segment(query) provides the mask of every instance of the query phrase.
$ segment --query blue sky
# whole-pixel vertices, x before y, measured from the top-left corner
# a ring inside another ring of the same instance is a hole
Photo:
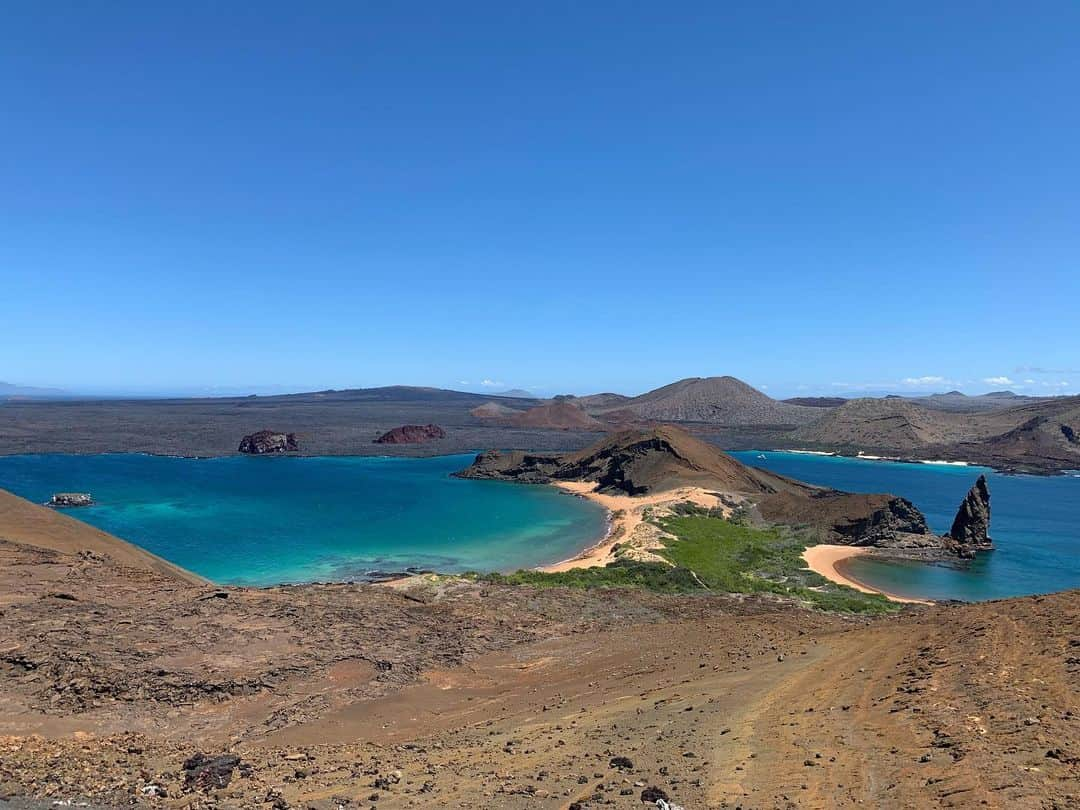
[[[1080,3],[500,3],[8,3],[0,33],[0,380],[88,391],[274,390],[418,383],[460,388],[639,392],[681,377],[732,374],[779,395],[869,390],[1080,391],[1080,47]]]

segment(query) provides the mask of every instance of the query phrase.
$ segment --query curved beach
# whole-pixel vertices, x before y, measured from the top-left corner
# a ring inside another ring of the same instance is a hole
[[[809,569],[835,583],[847,586],[864,593],[879,594],[895,602],[913,604],[933,604],[928,600],[916,599],[905,597],[870,586],[842,572],[839,566],[846,560],[869,554],[865,548],[842,545],[822,544],[809,547],[801,554]]]
[[[575,569],[606,565],[614,560],[613,547],[630,539],[644,518],[644,510],[648,507],[688,501],[706,508],[714,508],[719,502],[719,497],[701,487],[684,487],[641,496],[603,494],[595,491],[597,485],[593,482],[559,481],[553,484],[564,491],[590,500],[604,507],[608,512],[608,530],[603,539],[572,557],[555,563],[538,567],[540,571],[555,573]]]

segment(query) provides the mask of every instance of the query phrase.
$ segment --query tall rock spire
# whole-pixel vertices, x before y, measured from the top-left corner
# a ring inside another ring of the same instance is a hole
[[[964,557],[973,557],[976,551],[992,549],[992,541],[989,536],[990,514],[990,496],[985,475],[981,475],[968,492],[960,506],[947,537],[954,544],[956,553]]]

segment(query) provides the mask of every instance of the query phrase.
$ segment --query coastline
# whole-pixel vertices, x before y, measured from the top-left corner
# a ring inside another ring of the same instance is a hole
[[[706,508],[715,508],[719,503],[719,497],[701,487],[683,487],[646,496],[609,495],[596,492],[596,484],[591,482],[558,481],[551,484],[567,493],[586,498],[604,507],[608,513],[607,532],[601,540],[570,558],[538,567],[534,570],[550,573],[556,573],[576,569],[603,566],[615,560],[613,552],[615,546],[630,540],[636,529],[644,522],[644,511],[647,507],[660,506],[672,503],[690,501]]]
[[[929,605],[934,603],[930,600],[906,597],[875,588],[843,572],[840,567],[844,561],[860,556],[864,556],[870,553],[867,549],[861,547],[827,544],[821,544],[808,547],[801,556],[809,569],[835,583],[849,587],[864,593],[881,595],[892,601],[900,603]]]
[[[763,453],[785,453],[800,455],[842,458],[854,460],[876,461],[896,463],[984,469],[990,471],[1005,473],[1005,470],[968,460],[926,459],[903,456],[891,456],[868,454],[861,450],[854,453],[839,451],[825,451],[802,449],[795,449],[773,448],[774,449],[759,451]]]

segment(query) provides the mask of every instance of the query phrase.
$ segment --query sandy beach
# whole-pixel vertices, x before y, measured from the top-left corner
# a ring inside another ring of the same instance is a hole
[[[707,508],[715,508],[720,502],[716,495],[700,487],[686,487],[643,496],[611,495],[595,492],[596,484],[591,482],[554,482],[554,485],[567,492],[587,498],[605,507],[609,513],[608,533],[601,542],[566,560],[540,567],[539,570],[551,573],[605,565],[613,561],[612,549],[616,544],[624,543],[631,538],[635,530],[643,521],[645,508],[689,501]]]
[[[822,544],[807,548],[801,556],[811,570],[836,583],[847,586],[864,593],[873,593],[880,594],[895,602],[914,604],[932,604],[931,601],[908,598],[870,587],[841,573],[837,568],[837,564],[846,559],[865,555],[869,552],[864,548],[841,545]]]

